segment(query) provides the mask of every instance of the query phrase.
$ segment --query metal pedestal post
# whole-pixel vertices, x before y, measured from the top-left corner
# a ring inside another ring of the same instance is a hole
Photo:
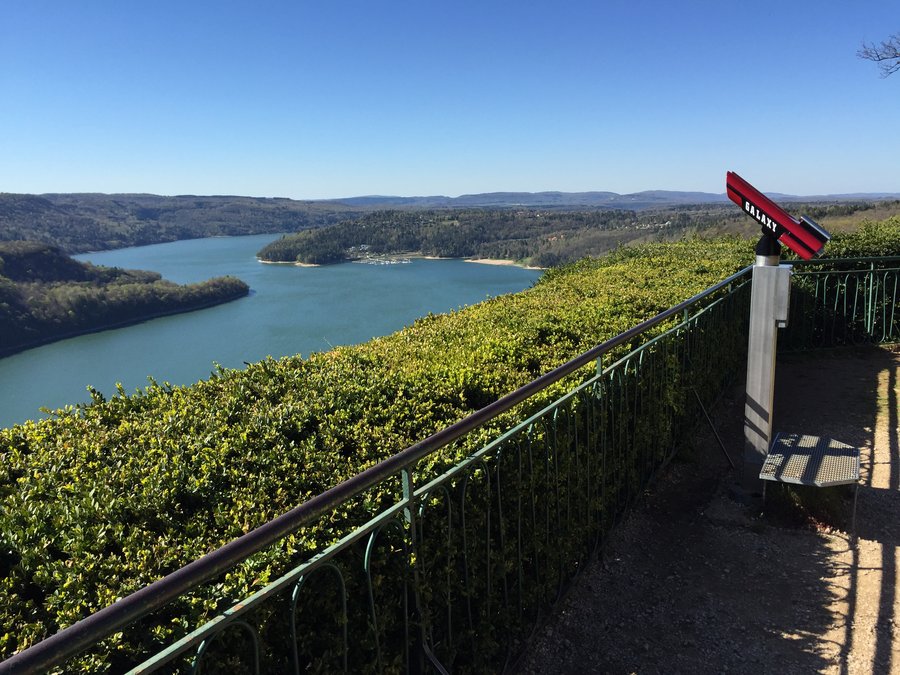
[[[764,234],[756,248],[756,263],[753,267],[746,389],[745,419],[744,423],[745,445],[741,486],[744,490],[751,493],[760,493],[762,488],[759,474],[769,449],[772,437],[772,427],[777,339],[777,328],[786,326],[791,268],[780,264],[780,245],[772,235]]]

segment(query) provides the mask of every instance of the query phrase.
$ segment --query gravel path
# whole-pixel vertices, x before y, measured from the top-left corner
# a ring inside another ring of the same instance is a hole
[[[811,490],[809,497],[824,504],[809,510],[790,501],[788,494],[776,491],[764,514],[731,498],[733,476],[713,436],[702,438],[680,456],[609,542],[603,557],[583,572],[548,625],[539,630],[514,672],[529,673],[900,673],[900,642],[894,640],[895,622],[900,623],[897,578],[900,567],[900,403],[900,354],[878,349],[836,351],[779,359],[775,429],[830,437],[861,448],[862,474],[857,516],[858,546],[851,548],[847,533],[852,505],[852,489]],[[739,464],[743,446],[741,393],[716,412],[716,425],[735,462]]]

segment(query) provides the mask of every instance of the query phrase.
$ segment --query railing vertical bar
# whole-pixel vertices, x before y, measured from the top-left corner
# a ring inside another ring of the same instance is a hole
[[[408,537],[407,542],[409,558],[408,563],[412,570],[413,578],[412,593],[416,596],[420,587],[420,567],[422,563],[419,541],[417,521],[417,500],[415,492],[415,470],[416,464],[412,463],[402,470],[401,475],[403,498],[405,503],[404,514],[407,524]],[[424,622],[421,613],[421,604],[417,596],[414,600],[415,613],[414,618],[417,625],[417,641],[416,656],[419,662],[417,666],[420,671],[424,669],[424,648],[426,643]],[[410,591],[404,592],[404,615],[406,623],[405,640],[406,649],[407,671],[409,671],[409,640],[410,636],[409,627],[409,619],[412,613],[408,610],[408,596]]]

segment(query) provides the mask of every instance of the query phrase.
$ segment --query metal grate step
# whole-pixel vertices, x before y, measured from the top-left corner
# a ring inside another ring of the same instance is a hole
[[[803,434],[792,434],[778,433],[773,442],[759,475],[760,479],[780,482],[823,487],[858,482],[860,473],[860,454],[859,449],[832,439]]]

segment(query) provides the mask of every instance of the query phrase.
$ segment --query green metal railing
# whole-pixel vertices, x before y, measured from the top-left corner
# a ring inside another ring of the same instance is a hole
[[[122,644],[150,656],[130,672],[477,672],[501,670],[513,660],[542,618],[603,542],[607,534],[700,419],[700,406],[710,407],[745,366],[750,268],[603,344],[461,421],[0,665],[0,672],[43,672],[86,649],[118,650]],[[863,326],[867,332],[851,332],[855,341],[885,342],[897,339],[897,276],[900,259],[877,259],[853,267],[825,260],[831,271],[806,266],[795,275],[792,322],[783,344],[828,346],[847,334],[831,326]],[[363,522],[338,532],[334,544],[308,555],[297,554],[252,595],[220,609],[213,619],[178,638],[166,626],[168,604],[206,583],[222,583],[231,568],[249,563],[305,526],[341,522],[338,512],[368,512]],[[498,416],[518,405],[527,419],[504,432],[496,427]],[[428,468],[437,454],[464,457],[435,472]],[[396,497],[385,505],[371,495],[387,486]],[[842,321],[831,318],[827,308],[841,308]]]
[[[824,260],[811,263],[796,263],[793,277],[789,327],[781,343],[784,349],[796,350],[868,344],[894,343],[900,341],[900,257],[883,257],[852,260]]]

